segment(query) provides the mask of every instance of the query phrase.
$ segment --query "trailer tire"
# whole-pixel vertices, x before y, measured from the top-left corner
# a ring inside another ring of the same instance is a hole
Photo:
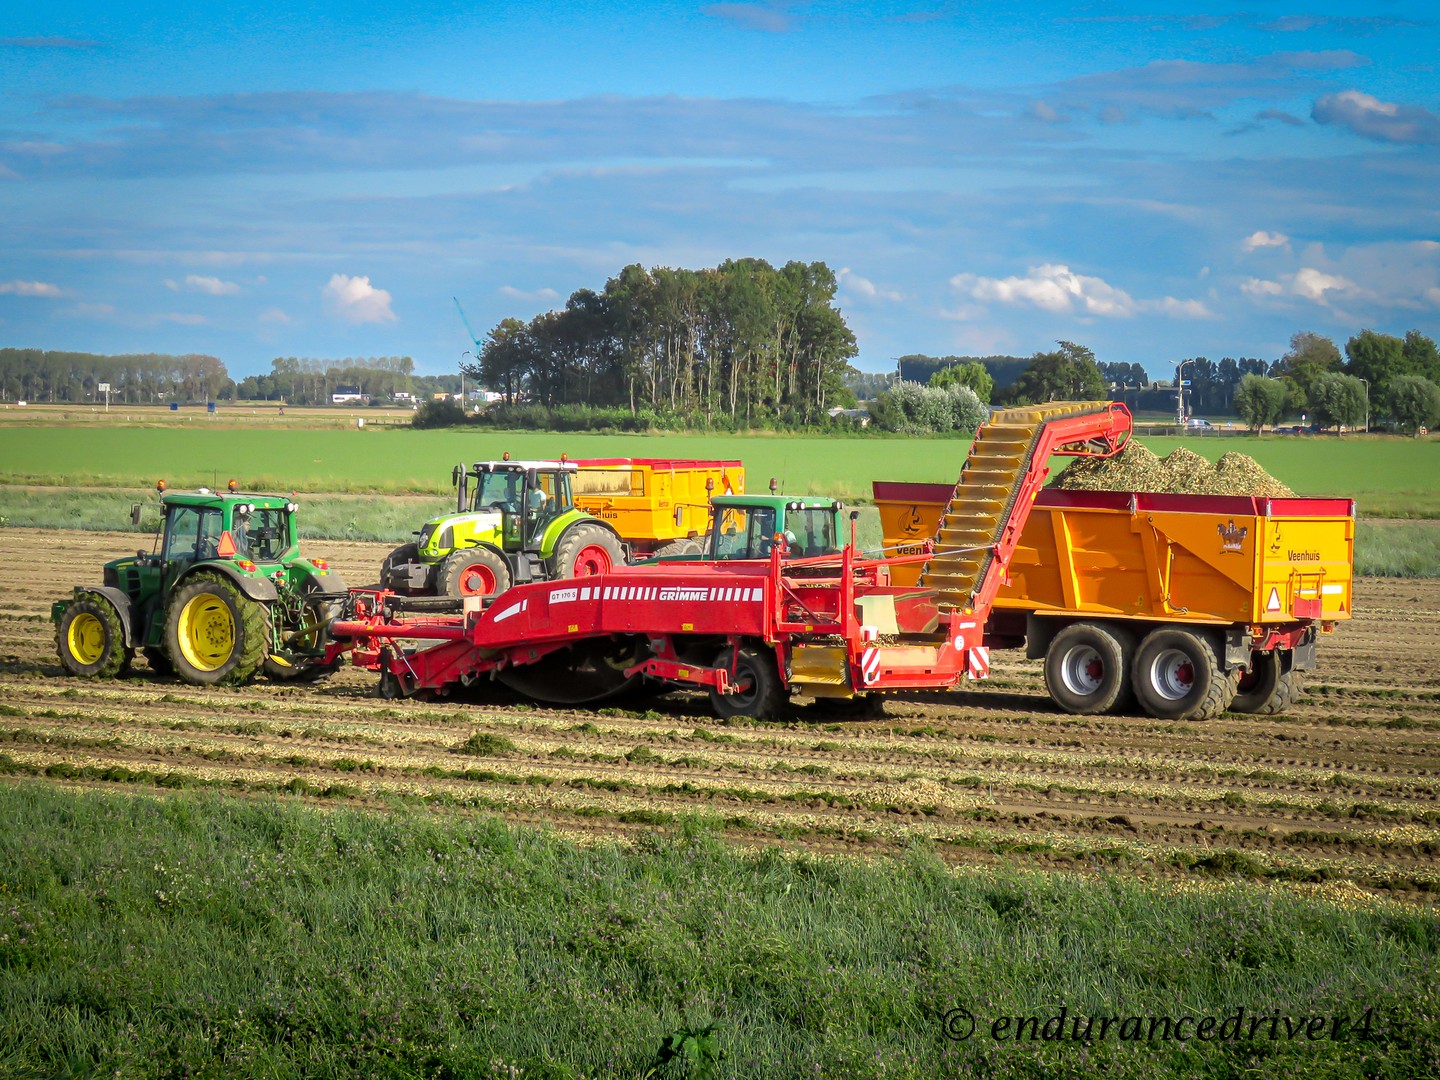
[[[1252,653],[1250,670],[1241,677],[1236,695],[1229,707],[1232,712],[1268,715],[1275,715],[1288,709],[1298,698],[1303,688],[1302,674],[1291,666],[1279,650]]]
[[[126,645],[120,616],[108,601],[90,595],[73,600],[65,609],[56,628],[56,647],[61,664],[71,675],[87,678],[115,678],[125,673],[133,657],[133,649]]]
[[[439,564],[437,583],[439,594],[456,597],[497,595],[507,590],[511,583],[510,568],[503,557],[489,548],[477,547],[454,552]]]
[[[747,716],[757,719],[771,719],[779,714],[788,698],[781,682],[773,654],[749,648],[742,648],[734,652],[726,647],[716,658],[713,666],[730,669],[733,661],[734,671],[732,682],[737,688],[732,694],[722,694],[712,688],[709,693],[712,707],[717,716],[726,719],[739,716]]]
[[[1239,671],[1225,672],[1210,641],[1201,635],[1188,630],[1162,627],[1151,632],[1136,650],[1132,671],[1132,683],[1139,703],[1146,713],[1156,718],[1178,720],[1207,720],[1222,713],[1234,698],[1239,681]]]
[[[687,538],[683,538],[668,542],[655,549],[652,554],[653,558],[688,556],[699,556],[703,548],[698,540]]]
[[[1082,622],[1066,626],[1055,635],[1047,649],[1044,670],[1047,691],[1054,702],[1067,712],[1074,714],[1099,714],[1111,711],[1124,702],[1130,683],[1127,667],[1129,652],[1120,634],[1101,624]]]
[[[398,592],[409,592],[408,574],[403,580],[397,580],[397,567],[419,562],[419,553],[417,543],[411,542],[399,546],[392,550],[383,561],[380,569],[379,582],[382,588]]]
[[[571,529],[557,545],[550,561],[551,576],[556,580],[607,574],[614,566],[625,566],[624,552],[617,537],[605,527],[594,524],[581,524]]]
[[[271,613],[268,605],[245,596],[233,581],[217,573],[198,573],[174,592],[166,618],[164,646],[179,678],[194,685],[233,685],[246,682],[260,669],[271,646]]]

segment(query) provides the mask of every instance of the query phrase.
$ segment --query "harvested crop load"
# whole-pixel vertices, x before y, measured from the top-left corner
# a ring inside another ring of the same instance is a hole
[[[1270,475],[1253,458],[1234,452],[1226,453],[1214,464],[1190,450],[1180,447],[1162,459],[1138,443],[1132,442],[1123,452],[1111,458],[1080,458],[1061,471],[1050,486],[1066,490],[1113,491],[1178,494],[1238,495],[1260,497],[1294,497],[1294,491]]]

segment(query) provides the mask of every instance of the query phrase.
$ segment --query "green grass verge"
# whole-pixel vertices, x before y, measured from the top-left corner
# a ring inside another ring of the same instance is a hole
[[[1355,548],[1355,572],[1360,575],[1404,578],[1423,577],[1427,578],[1440,577],[1440,522],[1368,522],[1363,519],[1357,522]]]
[[[38,782],[0,785],[0,1070],[7,1075],[516,1077],[1235,1076],[1414,1076],[1434,1074],[1440,1035],[1440,926],[1433,912],[1360,902],[1343,906],[1237,883],[1206,889],[1000,871],[950,871],[923,850],[880,864],[727,850],[697,820],[628,848],[609,843],[584,847],[488,819],[335,811],[182,792],[164,799],[59,790]],[[1231,1016],[1262,1019],[1257,1036],[1187,1041],[1140,1034],[1125,1018]],[[1000,1017],[1054,1018],[1063,1005],[1069,1016],[1118,1016],[1104,1040],[993,1037]],[[1325,1017],[1314,1034],[1286,1035],[1285,1017]],[[971,1039],[952,1039],[966,1028],[962,1007],[979,1019]]]

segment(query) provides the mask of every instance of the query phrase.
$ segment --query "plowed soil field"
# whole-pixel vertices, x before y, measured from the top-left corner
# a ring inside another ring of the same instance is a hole
[[[432,702],[379,700],[373,676],[348,669],[321,685],[289,686],[261,681],[242,689],[204,690],[151,674],[142,659],[124,680],[96,682],[66,678],[55,657],[49,607],[75,583],[99,581],[103,561],[136,545],[135,535],[0,530],[0,770],[13,782],[49,782],[144,790],[207,788],[260,798],[282,794],[328,805],[422,803],[450,813],[490,812],[582,836],[639,834],[695,816],[740,844],[774,844],[826,853],[886,854],[922,838],[954,864],[997,862],[1153,876],[1243,875],[1285,881],[1339,895],[1379,891],[1428,903],[1440,893],[1440,581],[1368,579],[1356,587],[1356,618],[1321,643],[1320,666],[1292,713],[1275,719],[1230,714],[1206,723],[1165,723],[1138,716],[1072,718],[1057,711],[1045,697],[1039,664],[1016,654],[994,654],[993,678],[973,691],[887,700],[883,717],[855,721],[803,705],[789,723],[719,722],[700,695],[677,693],[632,708],[552,709],[500,694]],[[387,545],[315,544],[352,585],[370,581]]]

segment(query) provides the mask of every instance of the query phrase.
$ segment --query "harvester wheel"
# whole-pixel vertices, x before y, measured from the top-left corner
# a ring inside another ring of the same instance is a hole
[[[330,623],[342,615],[341,601],[323,599],[315,595],[321,591],[312,579],[307,585],[301,608],[303,624],[300,628],[282,627],[281,640],[297,651],[308,652],[322,650],[330,640],[328,629]],[[264,660],[263,669],[266,676],[275,681],[314,682],[334,674],[343,664],[343,656],[327,664],[317,659],[302,657],[293,661],[272,653]]]
[[[239,684],[248,680],[259,670],[271,646],[271,614],[268,606],[246,597],[232,581],[218,574],[199,573],[174,592],[168,611],[165,630],[165,648],[180,678],[195,685]]]
[[[699,541],[689,538],[683,538],[671,541],[655,549],[652,557],[699,556],[703,550]]]
[[[1109,628],[1100,624],[1081,622],[1066,626],[1056,634],[1046,653],[1044,673],[1048,693],[1058,706],[1071,714],[1098,714],[1110,711],[1123,702],[1130,680],[1127,670],[1127,651],[1121,637]]]
[[[626,565],[623,550],[614,534],[602,526],[593,524],[583,524],[575,527],[557,545],[550,561],[551,576],[556,579],[564,579],[607,574],[613,567]]]
[[[1151,632],[1138,647],[1133,664],[1132,679],[1137,698],[1146,713],[1156,718],[1178,720],[1206,720],[1218,715],[1228,707],[1235,696],[1239,681],[1239,671],[1224,672],[1211,641],[1196,633],[1176,628],[1160,628]]]
[[[441,594],[456,597],[496,595],[508,589],[511,583],[510,569],[504,558],[489,548],[477,547],[454,552],[443,561],[438,568],[437,587]]]
[[[122,625],[118,614],[110,603],[96,597],[88,596],[74,600],[66,607],[57,626],[56,635],[57,652],[64,668],[72,675],[91,678],[111,678],[123,674],[129,667],[134,651],[125,644]]]
[[[730,668],[733,660],[734,668],[730,678],[735,691],[729,694],[721,694],[713,689],[709,691],[713,711],[721,718],[744,716],[760,719],[772,719],[780,713],[787,701],[787,694],[781,682],[773,654],[749,648],[741,648],[735,654],[727,647],[716,658],[713,666]]]
[[[399,546],[392,550],[383,561],[380,570],[379,582],[382,588],[400,592],[408,592],[409,587],[408,576],[403,579],[397,579],[397,568],[420,561],[417,543],[411,542]]]
[[[1287,658],[1276,649],[1269,652],[1253,652],[1249,671],[1241,677],[1237,693],[1229,708],[1235,712],[1274,715],[1282,712],[1294,703],[1302,691],[1302,674],[1290,666]]]

